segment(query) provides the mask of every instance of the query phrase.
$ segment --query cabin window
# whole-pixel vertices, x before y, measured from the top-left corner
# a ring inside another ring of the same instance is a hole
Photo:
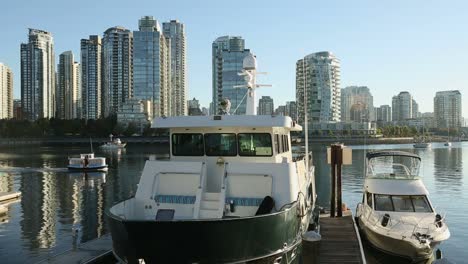
[[[376,211],[384,211],[407,212],[432,212],[432,210],[425,195],[420,195],[384,195],[374,194],[375,208]]]
[[[389,195],[385,195],[375,194],[374,196],[375,206],[375,210],[378,211],[393,211],[393,207],[391,198]]]
[[[413,203],[415,213],[416,212],[432,212],[431,206],[430,206],[426,196],[420,195],[418,196],[411,196],[411,199]]]
[[[274,137],[275,135],[274,139],[274,143],[276,154],[282,153],[280,152],[279,139],[279,134],[275,134]]]
[[[372,194],[371,193],[367,193],[367,205],[372,208]]]
[[[272,156],[273,152],[272,147],[272,142],[271,135],[267,133],[238,133],[239,151],[239,156]]]
[[[175,156],[204,156],[204,149],[203,134],[186,133],[188,134],[172,134],[172,154]]]
[[[392,199],[394,207],[394,211],[401,212],[414,212],[413,203],[412,205],[411,197],[409,196],[392,196]]]
[[[237,147],[236,134],[232,133],[228,134],[216,133],[205,134],[205,150],[207,156],[237,156]]]

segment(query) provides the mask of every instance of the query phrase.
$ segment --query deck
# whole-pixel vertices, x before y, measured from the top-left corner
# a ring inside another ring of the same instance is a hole
[[[365,264],[366,262],[363,251],[362,245],[359,234],[351,213],[347,213],[342,217],[336,217],[332,218],[327,215],[320,215],[320,233],[322,238],[320,242],[318,258],[318,263],[324,263],[322,264],[330,263]]]

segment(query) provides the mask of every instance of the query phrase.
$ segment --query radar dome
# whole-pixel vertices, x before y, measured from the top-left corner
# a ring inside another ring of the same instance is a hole
[[[248,70],[253,70],[257,68],[257,66],[256,57],[251,53],[249,53],[243,60],[243,69]]]

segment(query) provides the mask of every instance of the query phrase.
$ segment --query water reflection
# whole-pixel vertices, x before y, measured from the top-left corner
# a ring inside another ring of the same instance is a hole
[[[448,148],[446,149],[434,149],[434,172],[435,183],[438,188],[444,189],[448,188],[456,192],[460,192],[462,187],[462,183],[463,175],[462,171],[463,169],[462,164],[463,152],[461,148]]]
[[[23,232],[23,236],[27,238],[28,246],[31,248],[49,248],[55,245],[56,239],[56,228],[55,224],[57,208],[57,203],[56,196],[58,191],[56,177],[51,173],[43,173],[42,175],[38,174],[29,174],[22,176],[20,191],[22,192],[21,206],[23,210],[23,218],[21,222],[21,228]]]

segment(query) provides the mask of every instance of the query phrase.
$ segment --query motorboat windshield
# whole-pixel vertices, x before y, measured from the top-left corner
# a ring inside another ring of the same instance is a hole
[[[421,159],[418,155],[412,153],[397,151],[391,152],[371,152],[367,154],[367,170],[366,177],[371,178],[399,179],[414,179],[419,177],[419,171]]]

